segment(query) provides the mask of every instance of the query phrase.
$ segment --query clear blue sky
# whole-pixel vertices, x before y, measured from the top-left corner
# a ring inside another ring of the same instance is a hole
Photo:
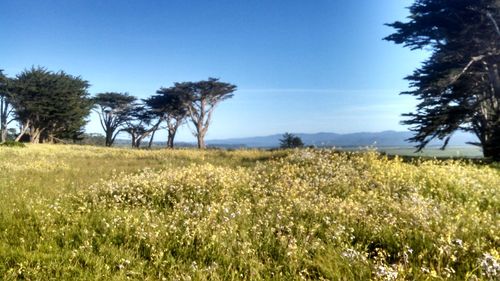
[[[406,8],[413,1],[389,0],[314,0],[273,0],[232,0],[196,1],[180,0],[158,1],[61,0],[55,1],[0,0],[0,66],[8,75],[12,76],[33,65],[45,66],[50,70],[62,70],[82,77],[91,83],[90,94],[108,91],[126,92],[141,98],[151,95],[161,86],[169,86],[175,81],[194,81],[214,77],[237,85],[238,89],[233,99],[223,102],[216,111],[207,139],[264,135],[286,132],[335,132],[344,133],[362,131],[403,130],[400,114],[412,110],[416,102],[410,97],[397,95],[408,87],[403,78],[414,70],[427,55],[423,52],[413,52],[383,40],[392,30],[382,24],[404,19],[408,14]],[[178,141],[193,141],[189,127],[184,127],[178,136]],[[92,116],[87,128],[88,132],[101,132],[96,116]]]

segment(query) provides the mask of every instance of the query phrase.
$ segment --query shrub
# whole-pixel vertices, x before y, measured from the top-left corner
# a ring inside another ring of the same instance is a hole
[[[23,143],[15,141],[9,140],[7,141],[6,141],[2,143],[0,143],[0,146],[13,147],[25,147],[27,146]]]

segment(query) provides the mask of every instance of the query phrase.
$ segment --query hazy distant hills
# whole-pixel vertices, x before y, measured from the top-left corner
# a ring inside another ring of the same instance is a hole
[[[380,132],[363,132],[346,134],[328,133],[323,132],[311,134],[293,133],[300,137],[306,145],[313,145],[319,147],[364,147],[368,146],[383,147],[410,147],[416,144],[405,141],[414,133],[406,131],[384,131]],[[205,142],[210,146],[233,147],[244,147],[267,148],[275,147],[279,146],[279,141],[282,137],[282,134],[276,134],[267,136],[228,139],[208,140]],[[467,142],[478,141],[472,134],[461,133],[455,133],[449,143],[449,146],[464,146]],[[442,141],[432,141],[429,146],[438,146],[442,145]]]
[[[354,148],[371,146],[381,148],[402,148],[415,146],[415,143],[410,143],[406,141],[414,133],[407,131],[383,131],[381,132],[362,132],[346,134],[330,133],[323,132],[310,134],[300,133],[293,133],[301,138],[306,146],[347,148]],[[282,134],[273,134],[275,135],[240,138],[218,139],[207,140],[206,144],[211,147],[234,148],[274,148],[279,146],[279,141],[282,137]],[[466,146],[468,142],[477,142],[476,137],[470,134],[459,132],[454,134],[448,145],[449,147],[456,146]],[[176,146],[181,147],[196,147],[196,143],[194,142],[176,142]],[[130,140],[122,139],[117,139],[114,145],[123,146],[130,146]],[[442,141],[437,140],[430,143],[428,147],[442,146]],[[154,146],[164,146],[167,144],[161,141],[157,142],[155,140]]]

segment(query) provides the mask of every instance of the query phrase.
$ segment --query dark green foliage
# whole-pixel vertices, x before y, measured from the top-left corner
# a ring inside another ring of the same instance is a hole
[[[0,143],[0,146],[13,147],[25,147],[27,146],[23,143],[15,141],[10,140]]]
[[[423,65],[407,78],[414,90],[402,93],[415,96],[420,102],[415,113],[404,114],[409,118],[402,123],[410,126],[416,133],[411,140],[419,143],[418,150],[422,149],[434,138],[443,139],[446,146],[452,133],[459,129],[472,132],[478,137],[485,156],[500,160],[500,78],[499,73],[500,51],[500,30],[498,26],[500,19],[500,0],[418,0],[409,8],[411,15],[408,22],[395,22],[388,25],[396,29],[396,32],[385,39],[412,49],[420,49],[424,48],[432,50],[432,55]]]
[[[149,98],[144,100],[145,104],[149,107],[152,113],[162,122],[164,121],[167,125],[168,134],[167,147],[172,148],[174,147],[174,139],[178,128],[184,121],[188,113],[188,110],[183,99],[182,93],[175,87],[165,88],[161,87],[155,94]],[[153,142],[151,137],[150,144]]]
[[[299,148],[304,146],[304,144],[301,138],[299,137],[289,133],[285,133],[280,140],[280,148],[288,149],[289,148]]]
[[[125,123],[124,131],[130,134],[132,141],[132,147],[139,148],[141,144],[142,140],[150,135],[152,132],[157,130],[160,124],[161,120],[156,118],[156,114],[150,109],[143,105],[135,104],[131,109],[130,113],[130,117]]]
[[[126,93],[107,92],[98,94],[92,99],[99,117],[101,125],[105,132],[106,139],[105,144],[107,146],[111,146],[119,132],[125,130],[121,127],[126,124],[126,122],[132,119],[136,98]]]
[[[89,85],[87,81],[83,80],[79,77],[72,76],[61,71],[56,73],[52,72],[40,67],[35,68],[33,67],[29,70],[25,70],[13,81],[11,102],[15,110],[16,118],[22,125],[23,129],[18,137],[20,139],[24,134],[29,135],[31,142],[35,143],[42,142],[53,142],[62,139],[76,139],[82,134],[83,126],[88,122],[84,119],[90,114],[91,103],[87,91]]]

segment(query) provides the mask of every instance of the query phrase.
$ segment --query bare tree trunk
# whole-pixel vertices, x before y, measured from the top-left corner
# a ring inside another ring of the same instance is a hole
[[[198,148],[201,149],[205,149],[206,147],[205,140],[204,142],[204,137],[202,136],[198,136]]]
[[[8,131],[8,126],[12,119],[9,120],[9,116],[10,118],[12,111],[13,113],[13,107],[5,97],[0,97],[0,131],[1,139],[0,141],[3,142],[7,141]]]
[[[497,128],[491,128],[491,131],[486,133],[486,138],[481,142],[484,157],[489,158],[495,161],[500,161],[500,127],[495,127]]]
[[[112,146],[113,142],[113,132],[111,130],[107,130],[106,133],[106,135],[105,146],[110,147]]]
[[[156,130],[153,130],[152,134],[149,140],[148,147],[148,148],[152,148],[151,147],[153,143],[154,136],[156,132]]]
[[[174,129],[168,129],[167,146],[169,148],[174,148],[174,140],[176,132],[176,130]]]
[[[1,138],[1,142],[5,142],[7,139],[7,117],[7,113],[6,115],[3,106],[4,101],[2,99],[2,105],[0,109],[1,111],[0,122],[1,122],[0,126]]]
[[[163,120],[163,119],[160,118],[157,122],[149,131],[144,137],[147,137],[147,135],[151,134],[151,136],[149,140],[148,147],[148,148],[152,148],[151,147],[153,143],[154,136],[156,132],[159,128],[160,125]]]
[[[5,98],[4,97],[0,97],[0,124],[1,142],[5,142],[7,137],[7,114],[8,103],[4,100]]]
[[[496,60],[489,60],[484,64],[488,74],[489,81],[491,86],[492,94],[488,104],[485,108],[482,113],[484,117],[483,138],[480,138],[484,157],[490,158],[496,161],[500,161],[500,118],[499,114],[500,100],[500,84],[499,65]]]
[[[56,142],[56,138],[53,133],[46,133],[46,130],[45,132],[40,134],[40,141],[43,143],[47,143],[54,144]]]
[[[30,121],[28,120],[23,126],[21,130],[20,129],[20,134],[16,137],[15,141],[17,142],[21,140],[21,139],[28,130],[30,126]]]
[[[132,148],[138,147],[136,145],[136,136],[134,132],[131,133],[132,142],[131,144]]]
[[[40,136],[41,132],[40,129],[36,128],[32,128],[30,138],[31,136],[30,141],[31,143],[35,144],[40,142]]]
[[[8,132],[6,128],[4,128],[6,129],[2,128],[1,133],[1,142],[5,142],[7,139],[7,134]]]
[[[197,136],[198,148],[200,149],[204,149],[206,148],[205,139],[204,141],[206,130],[207,129],[199,128],[198,129]]]

